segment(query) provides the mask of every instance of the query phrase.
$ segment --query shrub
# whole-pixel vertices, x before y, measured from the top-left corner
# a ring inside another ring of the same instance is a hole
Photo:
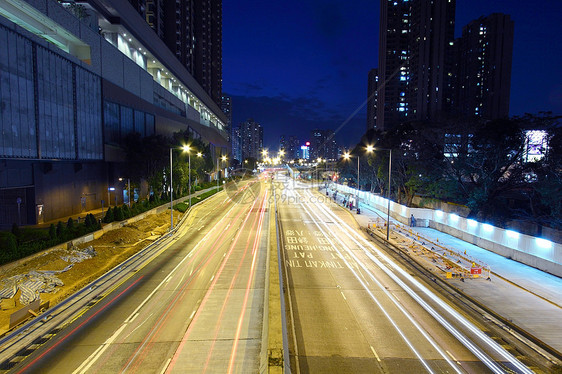
[[[65,232],[65,228],[62,222],[60,221],[58,221],[56,229],[56,234],[57,238],[62,239]]]
[[[116,221],[121,221],[124,219],[123,210],[119,207],[116,206],[113,212],[115,222]]]
[[[57,236],[57,234],[56,229],[54,224],[51,224],[49,228],[49,237],[51,240],[56,238]]]
[[[15,255],[17,251],[17,243],[15,235],[10,232],[0,232],[0,249],[4,252],[3,254],[10,256],[10,257]]]
[[[103,219],[104,222],[106,223],[110,223],[114,221],[114,213],[112,208],[110,207],[109,207]]]
[[[131,212],[128,205],[123,205],[122,208],[123,215],[124,219],[130,218],[131,216]]]
[[[185,213],[189,207],[189,206],[190,205],[183,202],[181,203],[179,203],[174,206],[174,209],[182,213]]]
[[[67,228],[69,231],[73,230],[74,226],[74,222],[72,218],[69,218],[67,222]]]
[[[20,241],[21,233],[21,231],[19,227],[15,222],[12,226],[11,232],[15,237],[18,242]]]

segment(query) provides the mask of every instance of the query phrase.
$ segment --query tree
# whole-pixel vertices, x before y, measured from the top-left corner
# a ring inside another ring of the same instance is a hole
[[[508,215],[507,196],[522,186],[523,182],[524,167],[521,162],[524,145],[524,135],[515,120],[502,119],[483,123],[476,125],[473,134],[469,134],[467,146],[455,154],[449,155],[449,162],[445,164],[444,172],[456,181],[459,189],[466,201],[466,205],[471,209],[471,216],[475,216],[482,220],[495,220],[498,224],[505,220]]]
[[[56,234],[57,238],[62,239],[64,234],[65,234],[65,228],[62,222],[60,221],[58,221],[56,228]]]
[[[12,226],[11,232],[15,237],[18,243],[20,243],[21,239],[21,231],[19,227],[15,222]]]
[[[122,221],[124,218],[123,211],[121,208],[121,207],[116,206],[113,211],[114,219],[116,221]]]
[[[114,210],[110,207],[109,207],[104,217],[103,221],[106,223],[110,223],[114,221]]]
[[[56,229],[54,224],[51,224],[49,228],[49,238],[52,240],[56,238],[57,236]]]

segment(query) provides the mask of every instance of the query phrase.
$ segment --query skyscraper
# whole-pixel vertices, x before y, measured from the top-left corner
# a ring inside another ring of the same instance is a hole
[[[456,84],[453,98],[454,107],[459,114],[467,116],[478,116],[488,119],[495,119],[509,116],[510,86],[514,29],[514,24],[509,15],[494,13],[489,16],[480,18],[471,22],[463,28],[462,36],[456,40],[455,44],[456,70],[455,68]]]
[[[158,0],[128,0],[148,23],[215,102],[220,106],[222,93],[222,0],[178,0],[174,1]]]
[[[260,151],[262,150],[263,146],[263,129],[261,125],[252,119],[248,119],[248,120],[240,125],[240,135],[241,161],[249,158],[260,159],[261,157]]]
[[[232,157],[237,160],[241,162],[242,162],[243,158],[242,156],[241,141],[241,128],[238,126],[234,127],[234,125],[232,128],[231,135]]]
[[[221,108],[222,112],[226,115],[227,119],[227,130],[230,136],[232,136],[232,104],[231,97],[226,95],[222,95],[221,98]]]
[[[334,132],[331,130],[320,129],[316,129],[311,131],[310,159],[322,158],[332,160],[336,160],[338,152],[336,142],[334,136]]]
[[[378,69],[370,69],[368,76],[368,81],[367,104],[367,130],[377,128],[377,103],[378,95],[377,91],[378,85]]]
[[[377,116],[377,128],[388,129],[404,121],[413,120],[432,120],[438,118],[443,110],[449,83],[447,69],[451,64],[454,35],[455,0],[436,0],[432,1],[418,0],[381,0],[381,12],[379,50]]]

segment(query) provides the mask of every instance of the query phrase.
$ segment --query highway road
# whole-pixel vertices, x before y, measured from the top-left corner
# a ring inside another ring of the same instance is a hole
[[[36,344],[39,348],[29,347],[20,352],[21,361],[13,366],[10,371],[16,373],[176,373],[197,372],[246,373],[258,371],[262,354],[262,336],[267,256],[269,208],[269,191],[266,183],[256,181],[235,186],[195,206],[186,221],[178,230],[173,240],[160,247],[158,254],[132,269],[125,269],[128,273],[126,277],[62,328],[56,327]]]
[[[399,266],[362,234],[348,211],[332,202],[324,193],[314,192],[310,185],[290,180],[282,173],[277,173],[275,186],[286,287],[287,319],[292,373],[436,373],[531,372],[508,352],[479,330],[456,309],[442,300],[420,279]]]

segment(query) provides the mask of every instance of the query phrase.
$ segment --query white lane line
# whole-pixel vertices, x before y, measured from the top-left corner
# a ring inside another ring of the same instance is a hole
[[[446,352],[460,367],[461,364],[447,349]]]
[[[370,348],[378,362],[381,362],[381,360],[378,355],[374,348],[372,347],[374,346],[370,346]]]
[[[139,313],[136,313],[130,320],[129,322],[133,322],[139,315]]]
[[[160,374],[161,374],[165,373],[171,361],[171,358],[168,358],[165,364],[160,372]]]
[[[341,290],[340,292],[341,294],[345,301],[346,300],[347,300],[343,292]]]
[[[124,323],[119,329],[115,331],[113,335],[109,338],[94,352],[94,356],[92,360],[88,360],[83,362],[73,373],[74,374],[83,373],[87,372],[90,368],[95,362],[105,351],[118,336],[126,326]]]
[[[191,314],[189,318],[189,320],[191,320],[195,314],[196,313],[195,309]]]

